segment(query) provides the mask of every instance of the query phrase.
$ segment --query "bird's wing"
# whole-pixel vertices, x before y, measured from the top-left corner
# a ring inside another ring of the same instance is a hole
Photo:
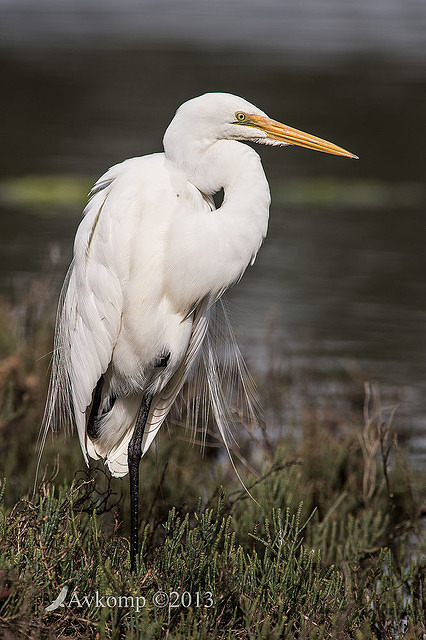
[[[57,422],[76,424],[84,456],[87,463],[86,430],[86,409],[91,402],[93,390],[99,378],[107,369],[120,328],[122,308],[122,292],[121,283],[126,277],[127,264],[126,251],[131,230],[123,221],[121,212],[109,202],[112,185],[119,170],[114,166],[96,183],[75,238],[74,257],[63,286],[57,315],[51,378],[42,429],[42,446],[50,426],[54,427]]]

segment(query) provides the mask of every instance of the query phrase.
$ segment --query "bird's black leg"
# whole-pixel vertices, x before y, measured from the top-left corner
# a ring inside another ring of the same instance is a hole
[[[130,487],[131,511],[130,550],[131,571],[136,574],[136,559],[138,552],[139,504],[139,467],[142,454],[142,443],[145,427],[151,404],[152,398],[152,394],[146,394],[142,401],[137,418],[133,434],[128,447],[128,460]]]

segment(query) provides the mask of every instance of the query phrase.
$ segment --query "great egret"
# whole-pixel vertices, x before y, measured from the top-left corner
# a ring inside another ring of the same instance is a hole
[[[220,432],[225,440],[224,416],[218,386],[218,373],[209,325],[212,308],[224,292],[239,279],[254,260],[267,231],[270,200],[269,188],[258,154],[239,140],[270,145],[295,145],[355,159],[354,155],[331,143],[270,119],[264,112],[240,97],[224,93],[209,93],[185,102],[177,111],[164,135],[164,152],[127,160],[110,168],[96,183],[75,238],[74,256],[63,286],[57,317],[51,378],[44,419],[44,439],[51,425],[64,419],[76,424],[84,458],[104,458],[113,476],[130,475],[131,509],[131,570],[137,570],[139,463],[153,441],[190,372],[198,362]],[[212,195],[224,189],[223,204],[216,210]]]

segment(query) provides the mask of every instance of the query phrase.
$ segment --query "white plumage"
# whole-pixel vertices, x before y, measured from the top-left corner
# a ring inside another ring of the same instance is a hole
[[[331,143],[276,122],[246,100],[229,94],[217,93],[194,98],[180,107],[164,135],[164,153],[130,159],[109,169],[95,185],[75,239],[73,260],[65,281],[58,310],[51,380],[44,418],[43,442],[50,427],[60,420],[76,424],[84,459],[103,457],[113,475],[122,476],[131,470],[132,522],[131,555],[133,571],[136,567],[138,480],[139,456],[146,453],[191,371],[195,372],[201,394],[208,394],[212,412],[226,445],[228,413],[223,395],[213,326],[209,320],[215,304],[224,292],[239,279],[254,260],[267,231],[270,199],[269,187],[257,153],[239,140],[276,145],[294,144],[338,155],[355,156]],[[251,401],[241,357],[230,333],[230,351],[235,361],[234,369],[249,406]],[[224,188],[223,204],[215,210],[213,195]]]

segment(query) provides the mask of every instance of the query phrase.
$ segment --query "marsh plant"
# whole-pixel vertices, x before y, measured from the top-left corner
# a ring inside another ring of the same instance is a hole
[[[156,449],[143,459],[141,548],[138,575],[130,574],[127,520],[129,505],[127,482],[109,477],[100,464],[85,470],[77,440],[58,432],[47,439],[36,485],[33,489],[37,459],[37,436],[46,389],[47,362],[39,356],[49,352],[51,305],[46,284],[40,281],[22,308],[4,303],[0,310],[0,425],[1,495],[0,518],[0,638],[10,638],[203,639],[382,639],[424,638],[425,559],[423,473],[411,470],[397,438],[398,412],[382,406],[378,389],[344,373],[328,374],[321,380],[295,374],[273,354],[270,367],[257,381],[266,416],[264,425],[253,427],[240,415],[238,439],[231,453],[248,492],[240,483],[214,432],[209,429],[204,455],[193,445],[182,420],[164,430]],[[327,407],[316,401],[327,386]]]

